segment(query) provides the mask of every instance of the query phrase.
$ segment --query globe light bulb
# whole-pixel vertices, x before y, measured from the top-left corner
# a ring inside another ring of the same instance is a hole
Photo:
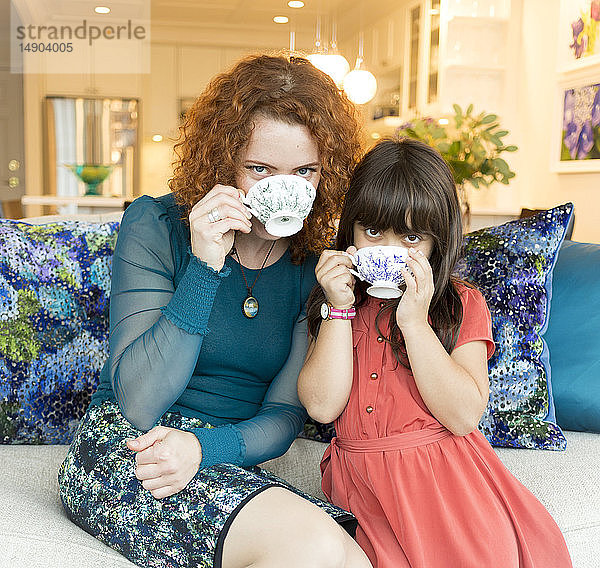
[[[350,100],[356,104],[364,104],[368,102],[374,97],[377,90],[377,82],[375,76],[369,71],[357,68],[348,73],[343,80],[343,88]]]

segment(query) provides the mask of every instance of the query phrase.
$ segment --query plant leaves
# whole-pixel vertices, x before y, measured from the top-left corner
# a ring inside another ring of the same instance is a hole
[[[483,117],[481,121],[482,124],[488,124],[495,121],[497,119],[497,115],[493,114],[491,114]]]
[[[443,155],[448,153],[450,149],[450,143],[449,143],[445,141],[441,142],[438,142],[436,146],[439,152]]]

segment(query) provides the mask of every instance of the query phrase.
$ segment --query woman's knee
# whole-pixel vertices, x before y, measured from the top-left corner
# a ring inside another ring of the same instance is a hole
[[[225,539],[223,550],[223,568],[239,568],[251,565],[260,566],[274,566],[328,568],[342,568],[346,567],[347,536],[335,521],[319,508],[284,488],[269,488],[249,501],[238,514],[232,524]]]

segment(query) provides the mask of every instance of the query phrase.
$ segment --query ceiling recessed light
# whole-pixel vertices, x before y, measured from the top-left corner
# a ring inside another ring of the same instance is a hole
[[[152,136],[152,140],[155,142],[159,142],[163,140],[163,139],[162,135],[158,134],[156,134]]]
[[[300,8],[304,7],[304,2],[303,2],[300,0],[291,0],[288,2],[288,6],[291,8]]]
[[[99,14],[107,14],[111,11],[109,7],[103,6],[99,6],[95,7],[95,12]]]
[[[289,20],[287,16],[275,16],[273,19],[274,22],[279,24],[283,24],[288,23]]]

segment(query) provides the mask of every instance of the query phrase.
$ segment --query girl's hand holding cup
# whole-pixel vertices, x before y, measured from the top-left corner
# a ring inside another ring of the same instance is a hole
[[[353,265],[350,255],[353,255],[357,249],[353,246],[349,246],[346,252],[331,250],[325,250],[321,255],[316,267],[315,272],[317,280],[323,289],[327,300],[335,309],[347,309],[354,305],[355,301],[354,290],[354,286],[355,280],[349,270]]]
[[[225,262],[225,258],[232,248],[234,239],[234,231],[238,230],[248,234],[252,230],[251,215],[247,208],[240,199],[244,194],[234,187],[217,184],[192,208],[189,217],[192,254],[217,271],[221,270]]]
[[[410,327],[416,325],[428,324],[429,309],[434,290],[433,272],[427,257],[415,249],[409,249],[409,254],[406,262],[407,266],[401,269],[403,274],[406,287],[396,310],[396,320],[399,327],[403,332]]]

